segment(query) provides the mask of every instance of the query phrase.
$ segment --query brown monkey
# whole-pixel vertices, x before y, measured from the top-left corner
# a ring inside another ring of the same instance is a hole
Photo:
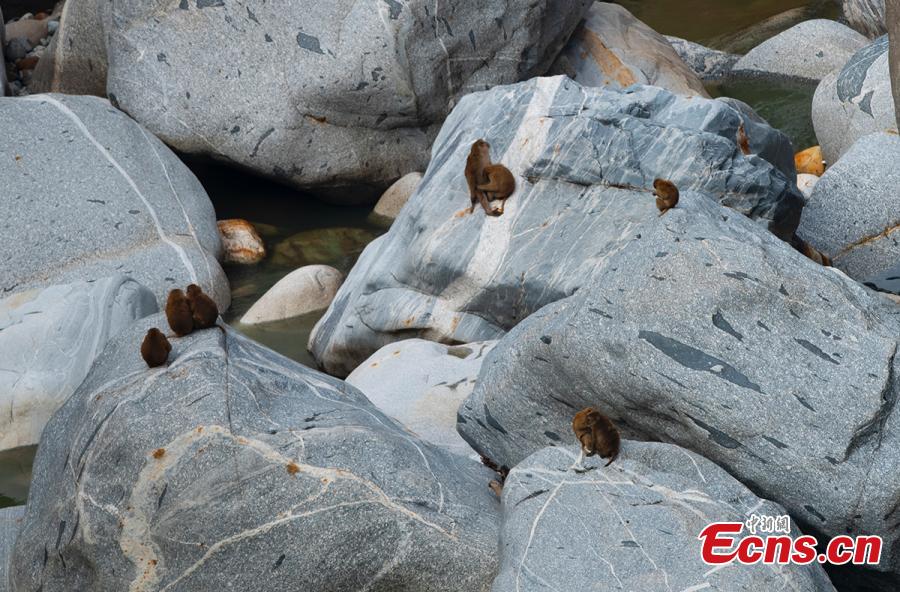
[[[592,408],[588,407],[577,413],[573,420],[573,429],[582,449],[582,455],[591,456],[598,454],[603,458],[610,458],[605,466],[609,466],[618,456],[620,445],[620,436],[618,430],[609,418]]]
[[[679,200],[679,192],[676,186],[669,181],[661,179],[655,179],[653,185],[657,208],[661,211],[660,216],[676,206]]]
[[[194,327],[190,303],[182,290],[178,289],[173,289],[168,296],[166,307],[166,316],[170,327],[177,337],[182,337],[191,333]]]
[[[738,141],[738,144],[741,149],[743,154],[747,155],[751,154],[751,149],[749,143],[749,139],[746,133],[743,123],[741,123],[738,129],[737,137]]]
[[[154,327],[148,331],[141,345],[141,356],[150,368],[154,368],[165,364],[171,349],[171,345],[165,335],[159,329]]]
[[[515,180],[512,174],[505,166],[492,164],[490,156],[490,145],[482,139],[478,139],[472,146],[466,163],[465,174],[469,188],[471,204],[468,212],[473,214],[476,202],[480,202],[487,215],[498,216],[504,213],[502,209],[492,209],[488,201],[504,200],[510,196],[515,189]]]
[[[196,284],[192,284],[187,287],[187,299],[189,303],[193,321],[194,328],[199,329],[204,329],[214,327],[219,314],[216,304],[210,297],[203,293],[202,288]]]

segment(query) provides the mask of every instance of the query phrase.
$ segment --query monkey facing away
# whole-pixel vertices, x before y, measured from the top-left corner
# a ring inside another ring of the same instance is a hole
[[[503,208],[495,209],[489,205],[489,201],[504,200],[510,196],[515,190],[515,178],[505,166],[497,164],[492,164],[490,156],[490,144],[481,139],[473,143],[466,163],[465,174],[469,189],[471,202],[469,213],[473,213],[476,202],[480,202],[487,215],[498,216],[503,213]]]
[[[155,327],[148,331],[141,345],[141,356],[150,368],[158,367],[165,364],[171,349],[171,345],[165,335]]]
[[[178,289],[173,289],[168,295],[165,312],[170,327],[176,336],[182,337],[191,333],[194,327],[190,303],[182,290]]]
[[[657,207],[660,211],[660,216],[676,206],[679,200],[679,192],[676,186],[669,181],[661,179],[656,179],[653,184]]]
[[[620,436],[618,430],[610,419],[593,408],[589,407],[577,413],[573,420],[572,427],[581,446],[583,455],[590,456],[598,454],[603,458],[609,459],[605,466],[609,466],[617,457],[620,449]]]
[[[207,295],[203,292],[201,287],[195,284],[192,284],[187,287],[187,299],[189,303],[194,328],[199,329],[205,329],[215,326],[219,313],[215,302]]]

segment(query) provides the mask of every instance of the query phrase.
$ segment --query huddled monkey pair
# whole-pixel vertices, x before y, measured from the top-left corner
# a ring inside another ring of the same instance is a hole
[[[197,284],[190,284],[187,289],[187,294],[180,289],[173,289],[168,295],[165,312],[168,323],[175,336],[182,337],[189,334],[196,329],[206,329],[215,326],[219,313],[215,303]],[[141,345],[141,355],[150,368],[165,365],[171,350],[171,345],[166,336],[157,328],[151,328],[147,333]]]

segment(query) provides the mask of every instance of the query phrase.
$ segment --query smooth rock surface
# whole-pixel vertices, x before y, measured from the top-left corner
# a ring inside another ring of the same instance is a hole
[[[436,128],[460,98],[473,91],[543,75],[591,4],[590,0],[538,0],[529,2],[445,0],[436,4],[429,0],[381,0],[377,2],[294,0],[247,5],[237,0],[206,0],[160,3],[120,0],[109,40],[109,92],[112,100],[169,145],[187,153],[210,156],[298,187],[317,191],[337,201],[374,202],[384,189],[407,172],[424,168]]]
[[[217,301],[220,310],[226,310],[230,302],[229,284],[218,262],[222,252],[213,206],[198,180],[169,149],[135,122],[100,98],[56,95],[37,95],[28,97],[0,99],[0,153],[11,156],[0,160],[0,179],[4,179],[4,195],[0,202],[0,235],[9,255],[0,264],[0,290],[7,293],[75,281],[100,279],[114,274],[126,274],[152,290],[162,306],[170,289],[196,282]]]
[[[413,172],[403,176],[384,193],[376,204],[373,211],[377,215],[391,220],[396,219],[404,205],[415,191],[422,179],[423,174],[418,172]]]
[[[809,174],[819,176],[824,175],[825,167],[822,151],[820,146],[814,146],[798,152],[795,156],[795,167],[798,174]]]
[[[819,81],[830,73],[844,66],[857,50],[867,45],[866,37],[844,25],[827,19],[813,19],[798,24],[755,47],[735,64],[732,71],[736,75],[769,77],[770,76],[807,81]]]
[[[225,262],[245,265],[257,263],[266,257],[266,251],[264,242],[252,224],[246,220],[238,219],[218,220],[217,225],[222,242]]]
[[[803,200],[794,183],[793,151],[787,138],[750,113],[723,101],[679,97],[659,88],[637,86],[626,92],[583,87],[564,77],[544,78],[467,96],[448,118],[434,146],[431,163],[419,187],[388,232],[367,246],[329,309],[311,335],[310,350],[329,373],[345,376],[370,355],[388,343],[413,337],[448,343],[466,343],[498,338],[534,311],[577,290],[597,263],[659,217],[650,188],[654,177],[670,179],[685,193],[701,194],[754,217],[758,223],[784,235],[793,234]],[[507,200],[503,217],[487,217],[480,208],[468,215],[470,200],[462,171],[472,143],[486,133],[494,161],[505,164],[515,175],[518,190]],[[753,154],[744,156],[736,141],[741,124],[745,128]]]
[[[108,345],[84,384],[49,422],[38,451],[26,515],[11,564],[11,587],[17,592],[160,590],[187,592],[230,589],[272,592],[301,588],[308,592],[345,590],[486,591],[495,572],[499,506],[486,485],[493,472],[475,462],[443,451],[413,436],[378,410],[356,389],[282,357],[228,329],[212,328],[174,341],[170,365],[149,371],[136,350],[147,328],[165,322],[161,314],[139,322]]]
[[[40,43],[42,39],[48,36],[48,20],[38,20],[33,19],[22,19],[9,23],[5,25],[5,38],[8,42],[18,38],[27,39],[32,46],[36,46]]]
[[[665,36],[681,59],[702,81],[712,82],[721,80],[729,75],[735,63],[739,60],[741,56],[734,54],[713,49],[681,38],[670,36]]]
[[[743,218],[690,193],[652,227],[644,227],[640,236],[596,266],[589,283],[574,295],[534,313],[505,336],[485,360],[473,395],[460,407],[459,433],[478,451],[501,465],[514,466],[536,450],[570,440],[572,414],[588,405],[600,409],[618,424],[626,438],[673,443],[709,458],[758,494],[783,505],[807,532],[830,536],[840,534],[876,534],[884,537],[884,552],[877,570],[892,573],[896,585],[900,571],[900,540],[894,526],[900,501],[900,475],[895,468],[900,449],[900,416],[894,407],[900,388],[898,349],[900,309],[835,269],[819,266]]]
[[[842,12],[844,17],[853,28],[870,38],[875,38],[888,32],[886,27],[885,12],[886,0],[846,0],[842,0]],[[887,0],[889,2],[894,0]]]
[[[423,439],[458,454],[477,457],[472,449],[459,435],[456,428],[458,406],[472,391],[485,356],[495,345],[495,341],[479,342],[456,346],[449,346],[419,339],[412,339],[388,345],[375,352],[347,377],[347,383],[359,389],[380,410],[397,420]]]
[[[594,2],[587,16],[563,50],[552,69],[554,73],[565,74],[584,86],[624,88],[634,84],[652,85],[664,88],[680,95],[708,97],[703,84],[697,76],[680,58],[668,41],[622,6],[605,2]]]
[[[797,177],[797,186],[800,191],[807,200],[811,197],[814,188],[820,178],[818,175],[800,173]],[[802,217],[801,222],[802,224]]]
[[[16,506],[12,507],[0,509],[0,592],[8,592],[8,572],[9,560],[24,516],[25,506]]]
[[[135,320],[157,312],[156,299],[150,291],[133,280],[122,276],[114,276],[91,283],[81,282],[21,292],[0,300],[0,423],[0,451],[38,443],[43,428],[51,416],[80,385],[108,341]]]
[[[97,0],[79,0],[63,3],[58,30],[51,41],[47,52],[38,64],[29,89],[35,93],[53,92],[76,95],[93,95],[106,98],[107,76],[106,21],[111,19],[113,9],[109,1]]]
[[[577,446],[542,449],[511,470],[503,491],[503,520],[501,530],[501,567],[491,592],[534,592],[548,590],[547,582],[565,583],[562,589],[604,592],[628,590],[644,592],[717,590],[733,592],[756,592],[780,590],[830,592],[834,589],[821,566],[747,566],[713,569],[701,559],[697,535],[712,522],[748,522],[752,516],[778,517],[787,514],[781,506],[759,498],[716,465],[698,455],[669,444],[624,441],[619,459],[607,469],[598,457],[588,458],[583,465],[589,472],[577,472],[572,468],[578,456]],[[802,533],[794,526],[790,534],[796,538]]]
[[[826,162],[831,166],[862,136],[891,129],[897,130],[897,123],[889,73],[888,56],[888,38],[884,36],[871,43],[855,54],[841,70],[832,73],[823,79],[816,90],[812,105],[812,115],[815,132],[823,151]]]
[[[829,168],[816,185],[802,215],[798,235],[818,250],[831,257],[835,265],[860,282],[873,282],[900,275],[900,246],[898,242],[900,226],[900,212],[897,207],[898,187],[900,183],[900,135],[884,133],[875,133],[859,139],[837,164]]]
[[[327,308],[337,292],[344,278],[340,271],[326,265],[310,265],[298,269],[283,277],[256,302],[239,321],[244,324],[257,324],[287,319]]]

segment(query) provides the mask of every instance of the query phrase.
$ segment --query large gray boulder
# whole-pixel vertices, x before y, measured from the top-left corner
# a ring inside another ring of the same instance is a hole
[[[895,234],[900,224],[900,213],[897,209],[897,188],[900,184],[900,138],[896,134],[876,133],[861,138],[834,166],[830,167],[816,184],[803,212],[798,234],[819,251],[828,255],[837,267],[861,282],[873,282],[900,275],[900,249]]]
[[[341,201],[375,200],[386,186],[411,170],[423,170],[436,128],[459,98],[471,92],[544,74],[591,4],[590,0],[540,0],[524,3],[495,0],[474,3],[469,0],[419,0],[360,3],[355,0],[294,0],[247,5],[237,0],[158,2],[119,0],[109,39],[109,97],[168,144],[183,152],[210,156],[302,188],[317,190]]]
[[[779,517],[786,513],[779,505],[760,498],[719,467],[700,456],[673,445],[624,441],[619,459],[608,468],[598,456],[585,460],[581,469],[576,466],[578,447],[543,448],[511,470],[503,491],[503,520],[501,530],[501,567],[492,592],[548,591],[547,582],[566,583],[562,589],[604,592],[631,590],[645,592],[717,590],[736,592],[787,590],[798,592],[829,592],[835,590],[820,565],[786,565],[776,569],[763,564],[715,569],[701,559],[698,533],[713,522],[751,522],[754,517]],[[801,535],[796,527],[790,528],[793,538]]]
[[[390,342],[416,337],[453,344],[495,339],[542,306],[576,292],[593,267],[658,216],[650,190],[655,177],[670,179],[684,192],[719,200],[785,237],[794,234],[803,200],[797,189],[790,141],[746,109],[716,100],[680,97],[660,88],[635,86],[626,92],[584,87],[564,77],[538,79],[465,97],[446,122],[436,142],[425,177],[388,232],[368,246],[310,337],[310,350],[329,373],[345,376],[376,350]],[[466,213],[470,202],[463,170],[472,143],[483,136],[492,146],[492,158],[508,167],[516,176],[517,188],[500,217],[487,217],[480,207],[472,214]],[[743,125],[751,153],[744,155],[737,140]]]
[[[890,55],[889,60],[889,66],[890,78],[892,82],[893,95],[896,111],[896,120],[900,126],[900,0],[886,0],[887,21],[889,24],[889,34],[891,41],[889,51]]]
[[[0,509],[0,592],[9,592],[8,577],[8,569],[10,557],[24,516],[25,506],[15,506],[12,507]]]
[[[553,67],[555,73],[566,74],[584,86],[623,88],[636,84],[659,86],[680,95],[709,97],[702,82],[680,58],[670,43],[662,36],[637,18],[625,8],[619,5],[603,2],[594,2],[587,16],[563,50]]]
[[[388,345],[375,352],[347,377],[346,382],[362,391],[373,404],[386,414],[396,419],[423,439],[460,455],[473,456],[474,452],[458,433],[456,427],[458,407],[472,392],[485,357],[495,345],[495,341],[479,342],[456,346],[449,346],[419,339],[412,339]]]
[[[885,14],[885,5],[895,0],[859,0],[842,0],[842,14],[851,27],[871,38],[877,37],[887,33]]]
[[[866,37],[844,25],[828,19],[814,19],[802,22],[758,45],[737,61],[732,71],[736,75],[754,77],[770,77],[803,81],[818,81],[846,64],[856,51],[867,45]]]
[[[857,52],[842,69],[831,73],[822,80],[815,92],[812,105],[812,116],[814,128],[826,161],[831,166],[862,136],[891,129],[897,130],[897,123],[889,73],[888,56],[888,39],[885,35]]]
[[[112,16],[113,9],[111,0],[79,0],[64,3],[61,10],[58,31],[53,36],[47,50],[42,56],[35,69],[29,88],[30,93],[45,93],[50,92],[79,95],[85,94],[106,97],[107,74],[106,29],[104,21],[109,21]]]
[[[373,407],[357,389],[288,360],[228,329],[212,328],[174,341],[168,366],[149,370],[139,356],[139,344],[148,327],[165,324],[162,314],[138,322],[109,344],[83,385],[55,415],[45,429],[37,455],[26,514],[11,563],[11,582],[14,592],[158,590],[193,592],[230,589],[269,592],[300,588],[309,592],[343,590],[486,591],[495,572],[499,506],[486,485],[493,473],[480,464],[428,445]]]
[[[53,414],[78,387],[87,375],[97,355],[101,353],[108,340],[130,325],[133,321],[159,311],[153,293],[135,281],[120,275],[91,282],[80,282],[21,292],[0,300],[0,406],[4,411],[0,416],[0,450],[37,444],[44,426]]]
[[[613,417],[626,437],[678,444],[715,462],[758,494],[783,505],[804,528],[823,534],[872,534],[884,536],[884,553],[878,569],[900,575],[900,537],[895,527],[900,499],[900,474],[895,467],[900,451],[900,416],[893,408],[900,388],[898,347],[900,308],[835,269],[820,267],[744,218],[690,193],[685,200],[597,265],[588,284],[571,297],[543,308],[507,334],[485,360],[474,393],[460,409],[459,431],[474,448],[501,465],[514,466],[536,450],[568,439],[573,414],[591,405]]]
[[[0,208],[0,233],[6,254],[0,262],[0,290],[9,294],[33,288],[126,274],[152,290],[162,305],[169,289],[197,282],[214,298],[223,311],[230,303],[229,284],[218,261],[222,250],[213,207],[199,181],[169,149],[134,121],[99,98],[56,95],[37,95],[22,99],[0,99],[0,153],[10,156],[0,159],[0,177],[4,185]]]
[[[728,77],[735,63],[740,59],[739,55],[713,49],[691,41],[671,36],[665,36],[681,59],[700,79],[706,82],[716,82]]]

